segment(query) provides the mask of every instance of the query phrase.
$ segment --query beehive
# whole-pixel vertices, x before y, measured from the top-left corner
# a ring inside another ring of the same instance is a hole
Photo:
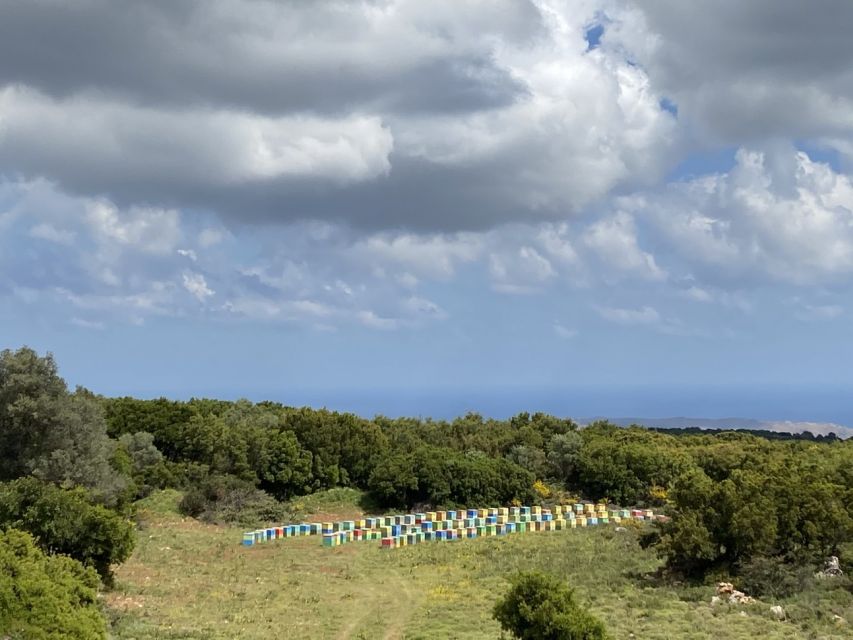
[[[255,538],[254,532],[248,532],[243,534],[243,546],[251,546],[254,544]]]

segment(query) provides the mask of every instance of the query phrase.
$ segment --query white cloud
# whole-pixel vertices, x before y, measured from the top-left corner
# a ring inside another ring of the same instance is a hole
[[[179,180],[191,188],[215,188],[280,179],[318,178],[344,183],[374,178],[387,173],[394,138],[377,116],[346,115],[338,119],[304,115],[273,117],[230,110],[161,110],[84,94],[60,100],[21,86],[0,87],[0,120],[4,125],[0,139],[0,164],[62,180],[70,168],[91,173],[87,179],[98,191],[114,191],[112,181],[132,180],[137,185],[145,181],[165,187]]]
[[[465,233],[449,235],[434,234],[418,235],[409,233],[393,234],[380,233],[368,236],[356,242],[349,250],[356,259],[369,261],[378,266],[390,265],[407,269],[410,275],[419,275],[432,278],[447,279],[453,276],[458,264],[472,262],[481,254],[482,241],[477,234]]]
[[[621,201],[638,217],[647,220],[668,243],[668,248],[705,281],[765,280],[802,285],[836,282],[853,273],[853,182],[827,165],[812,160],[803,152],[775,147],[765,151],[743,149],[738,152],[735,167],[728,173],[671,185],[664,192]]]
[[[390,330],[397,329],[399,325],[398,319],[381,317],[371,310],[363,310],[358,312],[357,317],[360,322],[365,326],[370,328],[384,330]]]
[[[650,306],[644,306],[640,308],[625,308],[601,306],[595,306],[596,310],[602,318],[610,322],[623,325],[655,325],[661,323],[661,317],[657,310]]]
[[[196,262],[198,259],[197,255],[195,251],[191,249],[178,249],[176,254],[186,257],[192,261],[192,262]]]
[[[70,321],[75,326],[86,329],[97,330],[103,330],[105,327],[104,323],[99,321],[93,321],[80,318],[76,317],[72,317]]]
[[[584,243],[595,255],[606,271],[624,276],[655,281],[665,280],[667,274],[659,267],[651,254],[641,250],[636,237],[637,233],[633,218],[625,212],[620,212],[613,216],[596,222],[585,231],[583,238]]]
[[[48,223],[41,223],[32,227],[28,233],[31,237],[49,241],[58,244],[69,246],[73,244],[76,234],[71,231],[59,229]]]
[[[495,290],[502,293],[515,294],[527,294],[539,292],[547,281],[555,277],[557,273],[549,261],[535,249],[527,245],[523,245],[516,250],[503,253],[492,253],[489,258],[489,270]]]
[[[158,254],[164,254],[173,251],[181,235],[178,211],[170,210],[134,207],[122,212],[111,202],[104,200],[93,200],[86,203],[86,221],[93,231],[96,238],[104,245],[123,245],[143,251]]]
[[[553,328],[555,333],[558,337],[562,339],[567,340],[574,338],[578,335],[578,330],[567,327],[558,321],[553,322]]]
[[[215,228],[205,228],[199,233],[198,240],[199,245],[203,248],[208,248],[216,245],[222,242],[226,238],[226,233],[224,230]]]
[[[198,273],[190,272],[185,272],[182,276],[183,287],[201,302],[214,295],[215,293],[208,285],[203,275]]]

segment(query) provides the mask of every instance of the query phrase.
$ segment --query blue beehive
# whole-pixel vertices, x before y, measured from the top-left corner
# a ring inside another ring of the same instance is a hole
[[[434,539],[437,540],[442,541],[447,539],[448,531],[446,530],[440,530],[434,533]]]
[[[252,546],[254,543],[254,532],[248,532],[243,534],[243,546]]]
[[[425,522],[421,522],[421,529],[425,532],[431,532],[433,529],[433,522],[427,521],[423,521]]]
[[[446,514],[446,520],[455,520],[456,518],[456,511],[447,511]]]

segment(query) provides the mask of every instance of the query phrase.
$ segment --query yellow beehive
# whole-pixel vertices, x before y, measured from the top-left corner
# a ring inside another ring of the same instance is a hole
[[[595,512],[595,506],[592,504],[585,504],[584,507],[584,513],[589,514],[594,514]]]
[[[541,507],[537,505],[535,505],[531,507],[531,513],[535,515],[540,515],[541,513]]]
[[[575,518],[573,518],[568,521],[569,523],[569,527],[573,529],[577,527],[577,522],[579,521]]]
[[[597,505],[596,506],[596,511],[599,513],[607,513],[607,505],[605,504],[599,504]]]
[[[502,525],[508,523],[509,519],[507,515],[498,515],[497,518],[497,523]]]
[[[556,505],[552,508],[552,512],[556,518],[557,517],[563,513],[563,507],[560,505]]]
[[[584,516],[580,516],[576,518],[577,524],[577,526],[581,527],[585,527],[587,524],[587,518]]]
[[[427,521],[434,522],[437,520],[437,516],[436,512],[428,512],[427,511],[426,516]]]
[[[357,529],[365,529],[367,528],[367,524],[365,519],[361,519],[356,521],[355,525]]]
[[[498,516],[508,517],[509,515],[509,509],[505,507],[498,509]]]
[[[439,521],[445,521],[446,517],[446,512],[442,511],[438,511],[437,513],[436,511],[436,519]]]

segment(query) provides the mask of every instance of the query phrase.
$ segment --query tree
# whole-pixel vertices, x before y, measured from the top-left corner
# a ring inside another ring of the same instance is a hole
[[[608,637],[604,625],[596,618],[577,604],[572,589],[553,576],[532,572],[520,574],[513,579],[508,593],[494,606],[493,615],[505,631],[522,640],[604,640]]]
[[[573,475],[577,466],[577,462],[583,442],[581,435],[576,431],[571,431],[566,433],[553,436],[547,445],[547,459],[553,475],[563,481],[570,479]]]
[[[100,505],[92,504],[85,490],[81,488],[65,490],[50,484],[46,484],[34,478],[22,478],[9,483],[0,484],[0,530],[13,528],[25,531],[33,535],[41,548],[50,554],[65,554],[95,569],[108,585],[111,581],[113,565],[121,563],[129,557],[134,547],[134,536],[132,524],[116,513]]]
[[[128,481],[110,465],[115,446],[106,433],[106,424],[98,401],[82,388],[69,394],[65,382],[58,375],[52,355],[41,357],[31,349],[24,347],[15,352],[8,350],[0,351],[0,480],[7,480],[30,474],[65,487],[80,485],[92,490],[105,504],[116,504]]]
[[[90,640],[106,638],[106,623],[100,612],[97,601],[98,578],[94,570],[86,568],[75,560],[62,556],[48,556],[36,547],[31,536],[23,532],[12,530],[6,532],[0,531],[0,638],[25,638],[35,640]]]

